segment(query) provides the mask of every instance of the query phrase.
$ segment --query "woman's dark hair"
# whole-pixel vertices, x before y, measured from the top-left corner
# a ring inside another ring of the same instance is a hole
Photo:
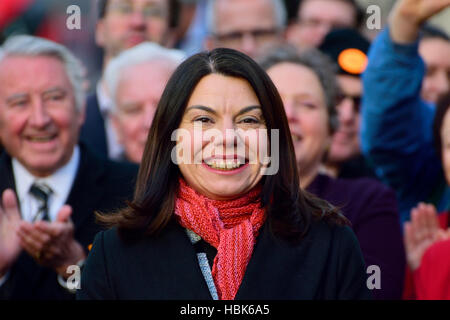
[[[449,91],[439,99],[436,105],[435,115],[433,123],[433,134],[435,149],[440,159],[442,158],[442,146],[441,131],[445,115],[450,108],[450,91]]]
[[[131,239],[138,235],[155,235],[165,227],[173,218],[175,200],[181,174],[177,165],[172,162],[171,153],[176,144],[171,138],[173,132],[178,129],[188,101],[198,82],[204,77],[211,74],[217,74],[245,79],[252,87],[260,102],[267,129],[279,129],[279,171],[274,175],[264,176],[262,180],[261,203],[266,209],[271,230],[274,234],[290,240],[299,240],[306,234],[313,218],[322,219],[340,225],[348,224],[348,220],[327,202],[301,190],[294,149],[289,128],[282,101],[273,83],[263,69],[247,55],[231,49],[220,48],[212,51],[194,55],[180,65],[169,80],[161,98],[150,129],[138,176],[134,198],[128,207],[114,214],[98,215],[99,221],[111,226],[118,226],[119,234],[125,239]]]

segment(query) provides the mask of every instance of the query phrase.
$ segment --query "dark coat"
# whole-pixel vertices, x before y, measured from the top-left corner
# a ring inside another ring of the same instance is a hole
[[[235,299],[256,299],[260,300],[275,299],[370,299],[371,295],[366,286],[366,276],[363,259],[357,240],[349,227],[331,226],[323,222],[313,223],[308,235],[298,245],[292,245],[271,235],[267,224],[262,228],[240,287]],[[188,299],[212,299],[200,269],[194,248],[184,230],[175,222],[171,222],[159,236],[147,238],[128,244],[122,241],[114,228],[97,235],[81,277],[81,289],[77,291],[77,299]]]
[[[71,217],[75,230],[74,237],[86,250],[93,241],[95,234],[101,230],[100,226],[95,223],[94,210],[106,212],[124,205],[124,201],[132,198],[137,171],[137,166],[117,163],[101,159],[85,147],[81,145],[80,152],[80,162],[76,177],[66,203],[72,206],[73,212]],[[39,266],[26,252],[22,252],[10,271],[8,279],[0,288],[0,299],[73,299],[75,295],[69,293],[57,283],[57,275],[52,269]],[[15,190],[15,186],[10,157],[5,153],[0,156],[0,193],[9,188]]]
[[[104,119],[100,111],[98,100],[96,93],[94,93],[87,98],[86,105],[86,110],[85,121],[81,129],[80,134],[80,140],[88,146],[95,152],[102,157],[107,158],[108,156],[108,149],[106,132]]]
[[[353,179],[334,179],[328,176],[319,174],[307,188],[308,191],[340,208],[345,216],[349,219],[358,240],[367,266],[374,265],[379,266],[381,274],[381,289],[374,290],[374,299],[401,299],[405,275],[406,259],[396,197],[394,191],[376,180],[367,178]]]

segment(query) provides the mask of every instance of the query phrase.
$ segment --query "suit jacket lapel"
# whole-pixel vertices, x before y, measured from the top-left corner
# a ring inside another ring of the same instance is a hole
[[[94,214],[90,208],[94,208],[99,199],[103,197],[103,188],[94,188],[98,185],[97,181],[101,178],[105,170],[98,158],[91,155],[85,147],[81,144],[80,148],[81,154],[79,167],[77,171],[77,175],[66,202],[73,209],[72,220],[74,224],[75,230],[77,230],[82,226],[85,219]]]
[[[0,156],[0,191],[4,192],[4,190],[9,188],[14,190],[16,192],[15,186],[15,182],[12,168],[11,159],[7,153],[3,152]]]

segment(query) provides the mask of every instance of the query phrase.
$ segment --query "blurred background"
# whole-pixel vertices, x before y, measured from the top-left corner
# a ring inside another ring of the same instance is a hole
[[[0,44],[9,36],[17,34],[30,34],[50,39],[65,45],[84,63],[88,71],[89,87],[89,92],[92,92],[101,73],[102,59],[102,50],[95,45],[94,35],[98,12],[97,7],[97,0],[0,0]],[[192,54],[202,49],[203,38],[206,34],[203,13],[206,0],[169,0],[176,13],[170,25],[177,30],[177,47],[183,50],[188,54]],[[381,17],[382,29],[386,22],[390,11],[396,0],[357,0],[364,12],[371,5],[377,5],[381,10]],[[71,16],[67,12],[67,8],[72,5],[76,5],[80,8],[81,16],[81,28],[69,30],[66,25],[67,19]],[[450,33],[450,10],[446,10],[432,19],[431,24],[439,26]],[[284,0],[288,13],[288,17],[294,17],[300,0]],[[363,23],[362,32],[371,39],[381,30],[368,30]]]

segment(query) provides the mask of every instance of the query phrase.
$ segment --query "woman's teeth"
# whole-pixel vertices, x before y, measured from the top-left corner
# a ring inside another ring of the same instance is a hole
[[[53,136],[43,136],[39,137],[29,137],[28,139],[33,142],[47,142],[53,139],[55,137]]]
[[[213,169],[226,170],[232,170],[237,168],[241,166],[241,164],[240,160],[214,160],[206,164]]]

